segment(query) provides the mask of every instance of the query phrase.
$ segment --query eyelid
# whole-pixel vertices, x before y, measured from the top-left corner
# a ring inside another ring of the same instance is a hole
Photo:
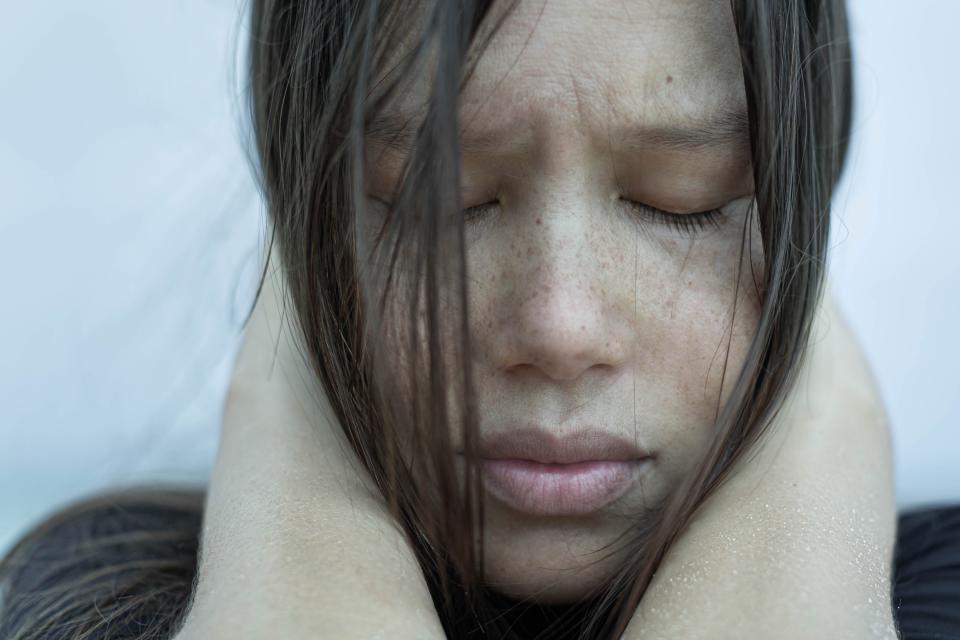
[[[650,222],[669,225],[682,233],[693,235],[709,226],[714,228],[719,227],[724,216],[723,207],[730,203],[707,210],[679,213],[666,210],[641,202],[622,197],[619,199],[633,210],[647,218]],[[461,209],[461,213],[468,219],[478,218],[483,219],[488,211],[500,204],[499,199],[493,199],[477,205],[472,205]]]
[[[466,207],[463,207],[462,211],[468,211],[484,209],[494,206],[499,204],[499,199],[493,199],[479,204]]]
[[[468,222],[476,225],[490,220],[489,211],[500,204],[499,199],[495,199],[476,205],[474,205],[460,209],[465,223]]]
[[[631,204],[641,206],[651,211],[664,215],[681,217],[684,216],[694,216],[708,214],[717,211],[723,207],[715,207],[707,209],[681,212],[665,209],[643,202],[626,198],[622,198],[620,199]]]
[[[692,236],[708,227],[718,228],[722,222],[724,215],[722,206],[707,210],[682,213],[671,212],[645,203],[624,198],[619,199],[624,202],[635,212],[646,218],[650,222],[669,225],[679,232]]]
[[[462,208],[460,214],[464,216],[465,220],[469,220],[473,218],[484,218],[488,210],[500,204],[499,199],[495,199],[480,204]],[[381,204],[389,210],[395,205],[389,202],[384,199],[372,194],[368,194],[369,199]]]

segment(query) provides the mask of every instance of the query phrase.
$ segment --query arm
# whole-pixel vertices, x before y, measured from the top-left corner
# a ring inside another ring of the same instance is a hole
[[[363,476],[345,463],[349,452],[324,405],[310,400],[302,366],[285,335],[278,345],[277,373],[270,375],[279,320],[276,283],[268,283],[251,321],[237,364],[226,411],[222,441],[208,499],[199,583],[194,605],[178,640],[294,636],[440,638],[444,636],[420,570],[406,542],[382,504],[368,499]],[[888,435],[865,368],[843,331],[831,333],[839,350],[820,345],[813,394],[828,390],[831,404],[818,402],[816,412],[799,393],[786,419],[757,452],[707,503],[667,557],[625,635],[628,640],[653,638],[832,637],[869,637],[870,623],[890,636],[889,567],[893,520]],[[842,365],[843,378],[832,377],[832,364]],[[859,499],[861,505],[853,515],[848,506]],[[309,425],[317,422],[328,427],[311,431]],[[337,516],[315,520],[316,512]]]
[[[627,640],[663,638],[725,638],[836,639],[896,638],[890,601],[891,563],[896,523],[889,430],[867,367],[844,322],[829,301],[814,327],[814,343],[809,359],[782,415],[751,459],[742,458],[729,481],[710,497],[666,556],[623,637]]]
[[[211,477],[202,532],[199,577],[193,604],[177,640],[247,640],[296,637],[429,639],[445,637],[421,570],[407,541],[367,479],[336,425],[329,406],[292,344],[290,332],[280,314],[282,279],[273,268],[249,323],[235,367],[226,404],[219,451]]]

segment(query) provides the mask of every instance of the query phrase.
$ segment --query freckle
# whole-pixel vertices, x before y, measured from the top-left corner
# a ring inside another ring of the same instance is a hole
[[[540,225],[542,223],[542,219],[538,217],[535,221],[537,225]]]
[[[668,75],[666,78],[666,82],[668,83],[672,83],[673,79],[671,75]]]

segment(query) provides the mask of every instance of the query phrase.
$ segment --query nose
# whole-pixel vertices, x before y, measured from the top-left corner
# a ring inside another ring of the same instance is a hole
[[[536,368],[549,378],[558,381],[572,381],[581,377],[585,371],[594,367],[616,367],[621,360],[615,338],[606,329],[599,296],[590,288],[574,283],[543,285],[518,311],[511,326],[508,342],[511,344],[506,369],[513,370],[526,366]]]
[[[545,215],[529,233],[518,233],[515,237],[515,252],[508,278],[512,280],[508,296],[500,298],[501,308],[489,339],[494,342],[498,369],[513,374],[539,375],[553,381],[567,383],[580,379],[589,371],[615,371],[623,367],[628,358],[631,341],[632,324],[625,308],[623,274],[614,268],[612,260],[603,259],[610,247],[583,216],[573,214],[548,222]]]

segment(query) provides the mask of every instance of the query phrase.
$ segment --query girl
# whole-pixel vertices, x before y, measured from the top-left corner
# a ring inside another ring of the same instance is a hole
[[[272,224],[264,283],[249,325],[226,406],[220,449],[202,510],[194,493],[127,494],[80,506],[28,534],[3,563],[6,592],[0,626],[8,637],[388,638],[853,638],[911,636],[891,600],[896,523],[888,430],[866,367],[823,291],[830,195],[842,168],[850,117],[850,65],[843,5],[840,1],[724,2],[705,0],[430,2],[256,0],[252,5],[250,84],[258,173]],[[944,594],[924,602],[948,611]]]

